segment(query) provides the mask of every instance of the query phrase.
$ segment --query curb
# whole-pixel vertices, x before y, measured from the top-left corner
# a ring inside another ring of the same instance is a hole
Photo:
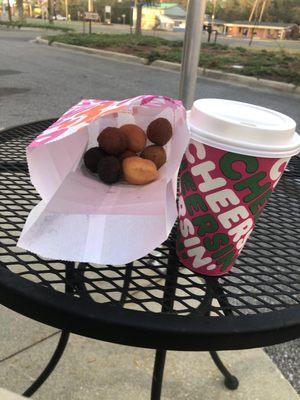
[[[207,69],[200,67],[198,69],[198,76],[204,76],[210,78],[238,83],[252,87],[263,87],[286,92],[291,93],[300,94],[300,87],[293,84],[270,80],[257,78],[253,77],[224,72],[216,70]],[[161,67],[159,68],[170,70],[180,71],[180,64],[161,60],[156,60],[150,65],[152,66]]]
[[[169,70],[178,71],[180,72],[181,68],[181,66],[180,64],[167,61],[160,60],[156,60],[151,63],[151,66]]]
[[[249,76],[241,75],[198,67],[198,76],[202,76],[214,79],[222,80],[228,82],[233,82],[252,87],[266,88],[294,94],[300,94],[300,87],[293,84],[270,80],[257,78]],[[181,67],[181,64],[160,60],[156,60],[150,64],[147,59],[125,54],[104,50],[96,49],[74,45],[66,44],[57,42],[53,42],[50,46],[75,50],[84,53],[97,55],[105,58],[128,62],[143,65],[149,65],[153,67],[158,67],[167,70],[180,71]],[[48,40],[38,37],[32,42],[49,45]]]
[[[1,25],[0,23],[0,29],[13,30],[23,31],[27,31],[40,32],[41,30],[45,32],[52,33],[58,32],[62,32],[69,33],[65,31],[60,29],[55,29],[55,30],[47,28],[41,27],[25,27],[11,26]],[[36,39],[32,40],[35,41],[35,40]],[[70,30],[71,32],[71,29]]]
[[[98,49],[89,48],[75,45],[72,45],[56,42],[49,44],[48,40],[42,39],[41,37],[37,37],[34,41],[35,43],[44,44],[55,47],[70,49],[78,51],[83,53],[97,55],[106,58],[111,59],[138,64],[146,65],[148,62],[146,59],[131,55],[123,54],[115,52]]]
[[[0,29],[12,30],[25,31],[41,31],[41,28],[31,27],[24,27],[12,26],[0,25]],[[48,29],[42,28],[43,29],[46,31]]]

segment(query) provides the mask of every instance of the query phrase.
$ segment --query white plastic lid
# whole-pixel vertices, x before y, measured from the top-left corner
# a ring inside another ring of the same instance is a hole
[[[192,110],[188,112],[188,123],[192,138],[205,144],[225,150],[242,154],[249,155],[272,158],[290,157],[296,154],[300,151],[300,136],[295,132],[296,122],[288,116],[273,110],[246,103],[228,100],[208,98],[195,101],[193,105]]]

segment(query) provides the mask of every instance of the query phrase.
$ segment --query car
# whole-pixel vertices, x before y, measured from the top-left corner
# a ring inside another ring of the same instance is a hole
[[[59,21],[65,21],[68,19],[66,17],[59,14],[55,14],[57,15],[52,18]]]

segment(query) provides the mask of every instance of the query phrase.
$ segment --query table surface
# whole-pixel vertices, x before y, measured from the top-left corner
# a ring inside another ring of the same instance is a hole
[[[112,342],[142,347],[181,350],[217,350],[250,348],[269,345],[297,338],[300,334],[300,252],[298,243],[300,236],[300,158],[294,157],[277,187],[235,266],[229,275],[215,278],[196,275],[182,266],[178,261],[175,254],[176,227],[166,242],[150,254],[130,264],[117,266],[80,263],[67,263],[55,260],[46,260],[16,247],[17,240],[28,213],[39,200],[39,196],[31,184],[26,164],[25,147],[38,134],[49,126],[54,120],[48,120],[25,125],[0,132],[0,303],[22,314],[52,326],[82,335]]]

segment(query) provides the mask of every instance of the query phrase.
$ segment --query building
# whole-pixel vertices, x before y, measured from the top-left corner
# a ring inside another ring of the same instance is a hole
[[[142,11],[142,29],[149,30],[157,29],[164,30],[172,30],[177,27],[185,26],[186,12],[184,8],[180,6],[175,3],[161,3],[156,6],[143,6]],[[135,24],[136,18],[136,9],[134,9],[133,16],[133,20]]]
[[[224,32],[223,32],[226,36],[239,37],[253,37],[261,39],[293,39],[295,40],[299,38],[299,26],[296,24],[274,23],[266,22],[258,22],[238,21],[236,22],[228,23],[224,23]]]
[[[185,27],[186,15],[186,10],[182,7],[176,4],[172,3],[161,3],[161,7],[164,11],[164,15],[173,21],[173,28],[179,27],[184,25]]]
[[[204,21],[204,25],[205,29],[210,23],[212,25],[213,29],[217,31],[219,33],[223,34],[224,30],[225,21],[218,19],[212,19],[211,15],[205,14]]]

